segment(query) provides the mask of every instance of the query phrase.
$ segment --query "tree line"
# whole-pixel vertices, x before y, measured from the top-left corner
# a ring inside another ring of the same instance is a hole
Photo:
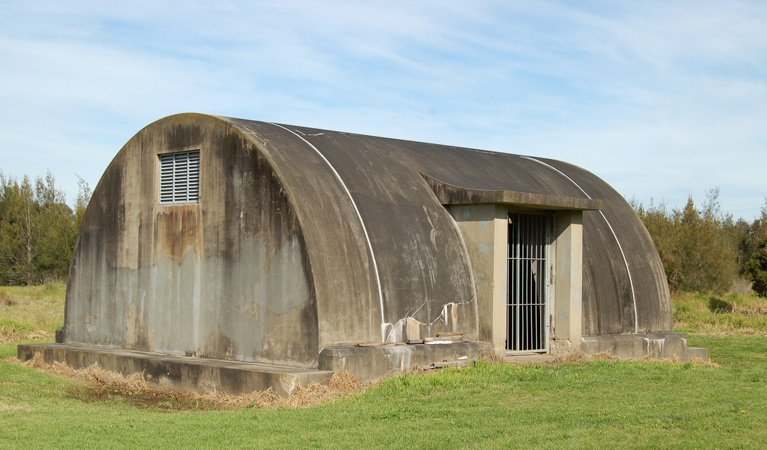
[[[37,177],[33,182],[26,175],[20,180],[0,172],[0,285],[30,285],[53,281],[61,281],[66,280],[74,247],[81,221],[91,193],[87,183],[80,177],[78,194],[74,203],[74,209],[67,205],[65,195],[56,185],[54,176],[49,172],[43,177]]]
[[[741,219],[735,221],[731,215],[723,213],[718,202],[718,188],[707,192],[705,201],[698,207],[691,196],[683,208],[668,209],[665,204],[645,206],[634,201],[630,202],[650,234],[663,264],[671,291],[717,293],[727,292],[739,283],[747,283],[758,295],[767,296],[767,201],[760,216],[750,223]],[[27,285],[66,280],[70,262],[82,218],[91,194],[89,185],[80,177],[78,193],[74,203],[74,209],[67,205],[65,195],[56,185],[54,176],[49,172],[43,177],[38,177],[32,182],[26,175],[21,180],[0,173],[0,285]]]
[[[734,220],[732,216],[722,212],[718,201],[719,189],[707,190],[705,201],[698,208],[691,195],[683,208],[668,210],[665,204],[655,205],[651,202],[648,207],[634,201],[632,205],[650,234],[663,263],[669,286],[672,291],[712,293],[723,293],[731,290],[739,284],[748,286],[761,296],[767,296],[767,201],[761,212],[761,216],[750,223],[742,219]]]

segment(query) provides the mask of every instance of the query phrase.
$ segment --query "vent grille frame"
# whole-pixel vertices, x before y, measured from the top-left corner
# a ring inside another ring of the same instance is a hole
[[[200,195],[200,150],[162,154],[158,155],[160,170],[158,184],[158,204],[165,205],[195,203],[199,203]]]

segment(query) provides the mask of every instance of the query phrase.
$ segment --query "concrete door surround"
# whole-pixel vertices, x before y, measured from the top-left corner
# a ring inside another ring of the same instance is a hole
[[[455,220],[464,239],[476,283],[479,315],[479,340],[490,341],[496,354],[506,354],[507,315],[506,311],[508,279],[506,247],[508,243],[508,213],[521,211],[513,205],[497,204],[477,204],[473,205],[449,205],[448,209]],[[570,345],[580,345],[582,334],[582,232],[582,211],[573,210],[551,212],[552,222],[550,285],[550,340],[568,340]]]

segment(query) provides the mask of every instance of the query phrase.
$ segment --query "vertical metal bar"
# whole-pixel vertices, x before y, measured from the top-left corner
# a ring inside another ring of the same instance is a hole
[[[550,266],[552,227],[551,215],[547,215],[546,220],[546,239],[545,243],[546,247],[545,260],[545,282],[546,296],[544,300],[544,324],[545,328],[544,339],[544,347],[547,352],[549,350],[550,334],[550,323],[549,319],[550,311],[550,290],[549,290],[551,282]]]
[[[546,334],[546,300],[548,291],[546,281],[546,266],[548,265],[548,261],[546,257],[546,246],[548,219],[548,215],[542,215],[540,218],[540,233],[541,237],[540,258],[540,276],[539,280],[540,286],[540,300],[541,306],[539,306],[539,334],[540,338],[539,349],[546,350],[547,342],[548,342]]]
[[[519,276],[521,270],[519,257],[521,252],[520,239],[521,216],[515,213],[515,217],[517,224],[515,227],[515,243],[517,259],[517,280],[518,284],[517,291],[517,296],[515,300],[516,305],[515,308],[515,346],[518,351],[519,349],[520,338],[521,318],[519,312],[520,295],[521,293],[520,289],[521,287],[519,282],[521,277]]]
[[[540,327],[539,320],[540,316],[539,307],[541,293],[540,286],[541,271],[540,270],[540,227],[540,215],[536,215],[535,217],[536,243],[535,241],[536,253],[535,258],[536,274],[535,285],[536,283],[535,294],[535,300],[536,305],[534,309],[534,315],[533,319],[535,323],[535,349],[540,350]]]
[[[518,267],[518,262],[517,258],[518,250],[516,242],[516,230],[518,226],[516,215],[512,220],[511,238],[512,242],[513,268],[514,286],[511,305],[510,307],[511,311],[511,317],[512,321],[509,323],[510,329],[510,344],[512,350],[517,350],[517,344],[516,333],[517,325],[516,323],[517,319],[517,315],[516,304],[518,300],[519,279],[517,275]]]
[[[515,223],[513,216],[509,213],[508,218],[509,222],[507,231],[509,262],[509,270],[508,274],[510,282],[509,287],[507,303],[507,348],[514,351],[513,328],[513,322],[514,318],[513,311],[514,298],[516,287],[516,278],[514,274],[516,269],[514,263],[514,241],[513,234]]]
[[[509,350],[513,349],[511,339],[511,305],[514,286],[514,277],[511,270],[513,270],[511,256],[512,258],[511,249],[512,240],[511,237],[511,214],[507,214],[506,221],[506,302],[506,349]]]

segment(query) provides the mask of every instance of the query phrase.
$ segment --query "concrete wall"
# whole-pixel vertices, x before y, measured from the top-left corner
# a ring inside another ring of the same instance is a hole
[[[494,351],[499,354],[504,353],[506,344],[507,262],[506,250],[508,235],[508,213],[506,205],[482,204],[480,205],[453,205],[448,208],[463,236],[471,264],[477,292],[479,321],[479,339],[491,343]]]
[[[479,319],[479,339],[492,343],[494,352],[505,355],[507,334],[507,300],[508,278],[507,268],[508,212],[515,205],[491,204],[451,205],[449,209],[464,237],[476,283]],[[583,228],[581,211],[558,211],[553,214],[553,229],[549,264],[552,269],[552,282],[550,287],[549,308],[551,320],[551,339],[561,341],[569,348],[580,346],[582,334],[582,283],[583,251],[582,238]]]
[[[565,163],[528,157],[227,118],[186,114],[163,119],[139,132],[116,156],[97,186],[85,216],[70,273],[64,329],[58,338],[68,343],[310,367],[316,364],[321,349],[365,342],[399,342],[405,340],[404,325],[416,323],[422,337],[448,330],[491,343],[497,352],[505,351],[507,209],[513,207],[559,210],[593,209],[582,213],[557,212],[553,305],[555,338],[665,330],[671,327],[670,303],[659,260],[640,221],[618,194],[594,175]],[[201,157],[200,204],[168,206],[157,204],[158,153],[199,150]],[[578,258],[582,258],[582,299],[578,299]]]
[[[131,140],[112,161],[94,192],[83,222],[70,271],[63,338],[64,342],[202,357],[301,365],[313,365],[319,351],[317,335],[317,310],[304,239],[293,207],[272,168],[250,142],[232,133],[230,128],[219,121],[201,121],[183,117],[160,126],[150,126]],[[200,150],[201,182],[199,203],[179,205],[158,205],[158,153]]]
[[[297,214],[305,240],[317,297],[320,348],[365,342],[403,342],[405,323],[419,322],[420,336],[433,336],[442,331],[463,333],[465,337],[475,339],[477,314],[474,289],[460,235],[448,213],[437,200],[411,160],[398,154],[402,149],[401,142],[356,135],[232,119],[226,119],[250,139],[269,157]]]
[[[349,149],[309,145],[303,137],[278,125],[187,114],[162,119],[139,132],[116,156],[97,185],[83,222],[70,273],[65,324],[58,340],[66,343],[308,367],[315,366],[321,348],[367,342],[404,342],[404,324],[417,322],[422,338],[443,331],[463,333],[466,338],[477,339],[476,299],[467,256],[456,225],[418,173],[404,164],[400,171],[388,166],[386,183],[376,178],[391,159],[385,152],[376,153],[376,164],[348,160]],[[158,205],[158,154],[200,150],[200,200],[198,204]]]
[[[568,340],[571,345],[578,346],[582,335],[583,320],[582,311],[583,236],[582,211],[559,211],[554,214],[554,231],[552,240],[553,278],[551,293],[552,309],[552,338],[560,340]]]

